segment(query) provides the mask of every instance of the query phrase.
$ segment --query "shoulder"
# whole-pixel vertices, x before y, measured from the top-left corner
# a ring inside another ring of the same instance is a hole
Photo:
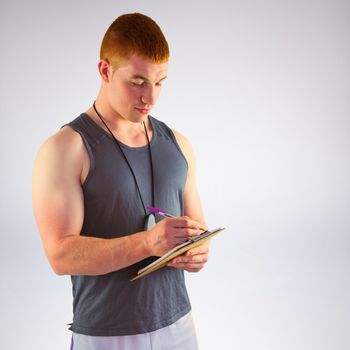
[[[178,143],[183,147],[187,148],[191,148],[191,146],[190,142],[187,137],[186,137],[181,133],[173,129],[171,129],[174,134],[175,137]]]
[[[159,120],[152,116],[153,123],[155,123],[157,127],[164,131],[166,134],[168,136],[175,141],[183,154],[188,164],[189,168],[194,167],[195,165],[195,160],[194,151],[192,146],[188,138],[178,131],[171,128],[165,123],[163,121]]]
[[[193,165],[194,165],[195,160],[194,151],[192,146],[190,142],[187,137],[186,137],[181,133],[173,129],[171,129],[179,146],[185,157],[190,166]]]
[[[35,162],[35,167],[44,170],[49,168],[53,169],[54,168],[59,172],[63,171],[72,172],[78,174],[80,173],[82,165],[82,157],[84,150],[82,141],[80,135],[68,126],[64,126],[64,127],[44,141],[38,151]]]
[[[78,133],[73,130],[72,128],[67,125],[51,136],[45,140],[39,149],[38,153],[53,152],[53,155],[58,154],[62,155],[67,154],[67,156],[72,155],[77,152],[82,144],[81,138]]]

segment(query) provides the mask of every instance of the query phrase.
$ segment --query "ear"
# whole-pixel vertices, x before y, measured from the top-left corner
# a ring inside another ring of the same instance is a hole
[[[98,67],[99,73],[103,81],[107,83],[110,82],[112,75],[112,67],[109,62],[108,60],[100,60],[98,64]]]

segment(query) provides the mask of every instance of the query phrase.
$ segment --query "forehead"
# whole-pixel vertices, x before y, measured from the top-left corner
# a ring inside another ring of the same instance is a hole
[[[168,66],[168,62],[162,63],[155,63],[140,56],[134,54],[120,66],[117,70],[120,74],[125,75],[129,77],[136,76],[141,76],[146,78],[151,81],[153,80],[155,81],[164,78],[167,74]]]

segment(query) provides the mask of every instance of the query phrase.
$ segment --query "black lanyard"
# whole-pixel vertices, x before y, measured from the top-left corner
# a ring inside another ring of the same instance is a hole
[[[123,156],[131,172],[135,182],[138,192],[144,211],[146,217],[148,216],[147,213],[145,204],[142,197],[136,177],[134,172],[119,142],[115,137],[114,135],[105,122],[103,118],[97,110],[95,105],[95,101],[94,100],[93,107],[96,113],[111,135],[117,145],[118,145],[119,149]],[[145,132],[147,138],[148,150],[151,168],[151,174],[152,196],[152,205],[154,208],[155,204],[154,178],[153,165],[151,148],[150,146],[150,142],[145,123],[144,121],[143,124]]]

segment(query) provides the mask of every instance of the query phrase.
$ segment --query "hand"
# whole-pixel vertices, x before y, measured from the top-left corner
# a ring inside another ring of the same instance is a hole
[[[166,218],[157,223],[152,229],[146,232],[146,243],[151,256],[161,256],[176,246],[186,241],[191,238],[195,237],[202,233],[199,223],[185,216],[181,217],[171,218]]]
[[[185,270],[189,272],[198,272],[204,267],[208,260],[209,253],[209,249],[210,241],[206,241],[205,243],[189,250],[184,254],[173,259],[167,264],[167,266],[173,267]]]

